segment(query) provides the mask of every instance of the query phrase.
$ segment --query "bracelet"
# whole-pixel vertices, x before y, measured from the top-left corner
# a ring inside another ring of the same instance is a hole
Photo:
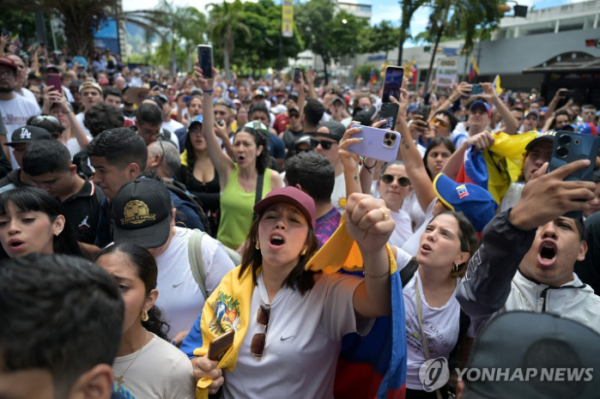
[[[211,90],[203,90],[203,93],[207,93],[209,94],[213,93],[214,89],[209,89]]]
[[[366,273],[368,272],[363,271],[363,273],[365,277],[374,278],[383,278],[387,276],[389,276],[389,270],[384,273],[384,274],[378,276],[374,276],[371,274]]]
[[[377,163],[377,159],[375,162],[371,167],[367,166],[363,158],[362,166],[367,170],[369,174],[372,174],[372,169],[374,169]]]

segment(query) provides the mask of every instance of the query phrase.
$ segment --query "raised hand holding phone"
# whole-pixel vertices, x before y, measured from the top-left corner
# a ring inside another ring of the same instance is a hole
[[[198,62],[200,67],[204,74],[204,77],[211,79],[214,78],[213,71],[213,57],[212,46],[208,45],[197,45],[197,52]]]

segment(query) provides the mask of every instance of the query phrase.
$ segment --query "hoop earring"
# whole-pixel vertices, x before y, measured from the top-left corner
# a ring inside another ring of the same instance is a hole
[[[149,320],[149,316],[147,312],[144,310],[142,313],[141,319],[144,323],[145,322]]]
[[[457,273],[459,270],[459,266],[458,264],[454,264],[452,269],[452,273]]]
[[[303,256],[305,256],[307,252],[307,248],[304,248],[300,255]]]
[[[255,248],[258,250],[260,250],[260,243],[257,241],[255,245]]]

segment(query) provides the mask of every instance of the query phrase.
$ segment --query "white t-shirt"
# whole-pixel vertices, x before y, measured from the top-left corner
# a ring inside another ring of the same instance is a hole
[[[335,177],[334,188],[331,197],[331,201],[334,206],[343,214],[345,212],[346,204],[346,187],[344,173],[341,173],[339,176]]]
[[[170,136],[170,140],[174,143],[177,149],[180,150],[179,147],[179,142],[178,138],[175,134],[174,131],[184,126],[182,124],[176,121],[171,119],[169,122],[163,122],[162,127],[162,129],[168,130],[171,134]]]
[[[460,323],[460,306],[456,298],[457,291],[461,278],[457,278],[456,289],[446,304],[440,308],[433,308],[428,305],[424,295],[422,285],[418,271],[403,289],[403,294],[405,310],[407,346],[407,372],[406,385],[408,389],[423,390],[423,385],[419,377],[419,369],[426,360],[421,339],[421,335],[417,313],[415,284],[419,284],[419,288],[421,300],[421,311],[424,331],[431,358],[443,357],[448,358],[458,339]]]
[[[407,239],[411,237],[413,233],[411,224],[411,220],[408,214],[401,209],[400,208],[399,212],[391,212],[391,216],[396,224],[393,232],[388,242],[389,244],[397,247],[401,247],[405,243]]]
[[[419,249],[420,239],[426,228],[429,222],[433,217],[433,212],[435,205],[437,202],[437,197],[432,200],[425,213],[424,221],[422,224],[408,240],[404,244],[401,248],[412,256],[416,256]]]
[[[14,91],[14,93],[27,99],[31,101],[39,107],[39,105],[35,96],[35,94],[28,89],[23,87],[24,88],[21,88],[23,94],[20,93],[16,91]]]
[[[143,82],[141,78],[141,77],[132,76],[130,80],[130,82],[129,86],[136,87],[141,87],[143,86]]]
[[[135,352],[128,355],[116,358],[113,365],[113,371],[116,377],[125,373],[123,387],[130,391],[137,398],[172,399],[193,399],[195,395],[195,383],[192,365],[188,357],[175,346],[154,335],[152,339],[144,346],[139,354]]]
[[[41,111],[37,103],[31,101],[20,95],[15,95],[15,98],[5,101],[0,100],[0,108],[2,115],[3,121],[7,131],[7,142],[11,142],[12,132],[18,128],[26,125],[26,121],[32,116],[41,114]],[[19,167],[11,151],[11,162],[13,169],[20,168]]]
[[[358,277],[340,274],[320,275],[313,288],[303,296],[298,292],[284,286],[279,291],[271,304],[270,318],[263,357],[258,359],[251,354],[250,345],[255,334],[264,332],[265,327],[257,323],[256,316],[261,303],[268,303],[268,296],[261,274],[258,278],[258,284],[253,292],[250,311],[250,324],[240,348],[236,366],[232,372],[225,372],[224,398],[271,399],[318,399],[333,398],[333,389],[335,372],[343,335],[355,332],[365,336],[369,331],[375,319],[368,319],[357,322],[352,299],[355,290],[364,279]]]
[[[409,195],[404,201],[402,205],[401,210],[405,211],[409,216],[411,220],[411,226],[414,232],[422,225],[425,219],[425,214],[422,209],[419,203],[414,190]]]
[[[158,268],[157,287],[159,294],[156,304],[163,312],[165,319],[170,326],[169,337],[173,338],[178,332],[190,330],[205,304],[205,299],[196,282],[191,271],[188,254],[188,245],[192,230],[184,228],[176,227],[176,234],[172,239],[167,250],[156,258]],[[208,295],[218,286],[222,278],[235,267],[221,243],[207,235],[203,235],[201,248],[206,278],[205,284]]]
[[[84,122],[85,114],[82,112],[81,112],[76,115],[76,118],[79,123],[85,134],[91,138],[92,137],[91,134],[87,128],[85,127]]]

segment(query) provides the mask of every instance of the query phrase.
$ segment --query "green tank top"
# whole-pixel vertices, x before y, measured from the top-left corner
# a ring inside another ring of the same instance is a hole
[[[241,188],[238,182],[238,166],[236,163],[225,188],[221,195],[220,202],[220,207],[221,213],[217,239],[226,246],[235,250],[245,241],[250,230],[253,219],[256,192],[254,191],[247,193]],[[264,175],[262,197],[263,199],[271,190],[271,169],[266,168]]]

